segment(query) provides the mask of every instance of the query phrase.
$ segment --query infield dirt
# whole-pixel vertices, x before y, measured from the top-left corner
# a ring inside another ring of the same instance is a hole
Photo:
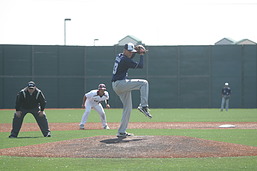
[[[221,142],[183,136],[135,136],[123,139],[119,139],[114,136],[97,136],[85,138],[70,140],[19,147],[0,149],[0,155],[30,157],[62,157],[85,158],[188,158],[211,157],[226,157],[249,156],[257,156],[257,147]],[[169,122],[165,123],[129,123],[129,129],[257,129],[257,124],[253,122],[249,123],[213,122],[215,123],[208,122],[200,123],[202,122],[194,123],[188,122],[174,123]],[[78,123],[49,123],[51,130],[78,130]],[[36,123],[25,123],[22,127],[21,131],[40,131]],[[101,129],[100,123],[87,123],[85,126],[86,129]],[[1,132],[9,132],[11,128],[11,124],[1,124]],[[235,128],[219,128],[219,126],[224,124],[231,124],[235,125]],[[119,123],[109,123],[109,125],[112,129],[116,129],[119,127]]]
[[[250,156],[257,156],[257,147],[254,147],[242,145],[201,139],[192,137],[180,136],[135,136],[123,139],[120,139],[113,136],[95,136],[97,137],[92,137],[48,143],[36,145],[32,145],[21,147],[17,147],[6,149],[0,149],[0,155],[28,157],[61,157],[84,158],[189,158],[212,157],[227,157]]]

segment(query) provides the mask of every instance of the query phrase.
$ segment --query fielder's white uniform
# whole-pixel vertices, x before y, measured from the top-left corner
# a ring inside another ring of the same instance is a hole
[[[101,102],[109,99],[109,93],[106,91],[104,91],[104,95],[102,97],[97,94],[98,90],[91,90],[91,91],[85,94],[86,98],[87,98],[85,102],[85,111],[82,117],[82,119],[80,123],[82,126],[82,124],[84,125],[87,121],[87,120],[92,108],[96,110],[98,113],[100,117],[102,124],[103,128],[107,126],[107,122],[105,113],[103,108],[101,104]]]

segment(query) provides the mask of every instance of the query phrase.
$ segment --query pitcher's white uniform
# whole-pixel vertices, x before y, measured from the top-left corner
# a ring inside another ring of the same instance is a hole
[[[85,111],[82,117],[81,123],[79,124],[84,126],[84,125],[87,121],[87,120],[92,108],[96,110],[99,114],[102,124],[102,125],[105,130],[107,126],[108,127],[105,113],[103,108],[101,102],[109,99],[109,93],[106,91],[105,90],[103,96],[98,95],[98,91],[100,90],[91,90],[91,91],[85,94],[86,99],[85,104]]]

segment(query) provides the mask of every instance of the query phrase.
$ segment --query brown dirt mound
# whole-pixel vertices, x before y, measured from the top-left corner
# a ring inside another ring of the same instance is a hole
[[[49,143],[4,149],[0,149],[0,155],[31,157],[62,157],[85,158],[188,158],[211,157],[222,157],[253,156],[257,156],[257,147],[248,146],[228,143],[223,142],[213,141],[190,137],[180,136],[135,136],[124,139],[119,139],[112,136],[97,136],[87,138],[71,140]]]

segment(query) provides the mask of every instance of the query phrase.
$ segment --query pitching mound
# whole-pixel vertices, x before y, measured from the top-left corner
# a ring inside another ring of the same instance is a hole
[[[85,158],[188,158],[211,157],[225,157],[248,156],[257,156],[257,147],[248,146],[228,143],[223,142],[213,141],[190,137],[180,136],[135,136],[130,138],[122,139],[115,138],[114,136],[98,136],[86,138],[71,140],[35,145],[5,149],[0,149],[0,155],[31,157],[62,157]]]

